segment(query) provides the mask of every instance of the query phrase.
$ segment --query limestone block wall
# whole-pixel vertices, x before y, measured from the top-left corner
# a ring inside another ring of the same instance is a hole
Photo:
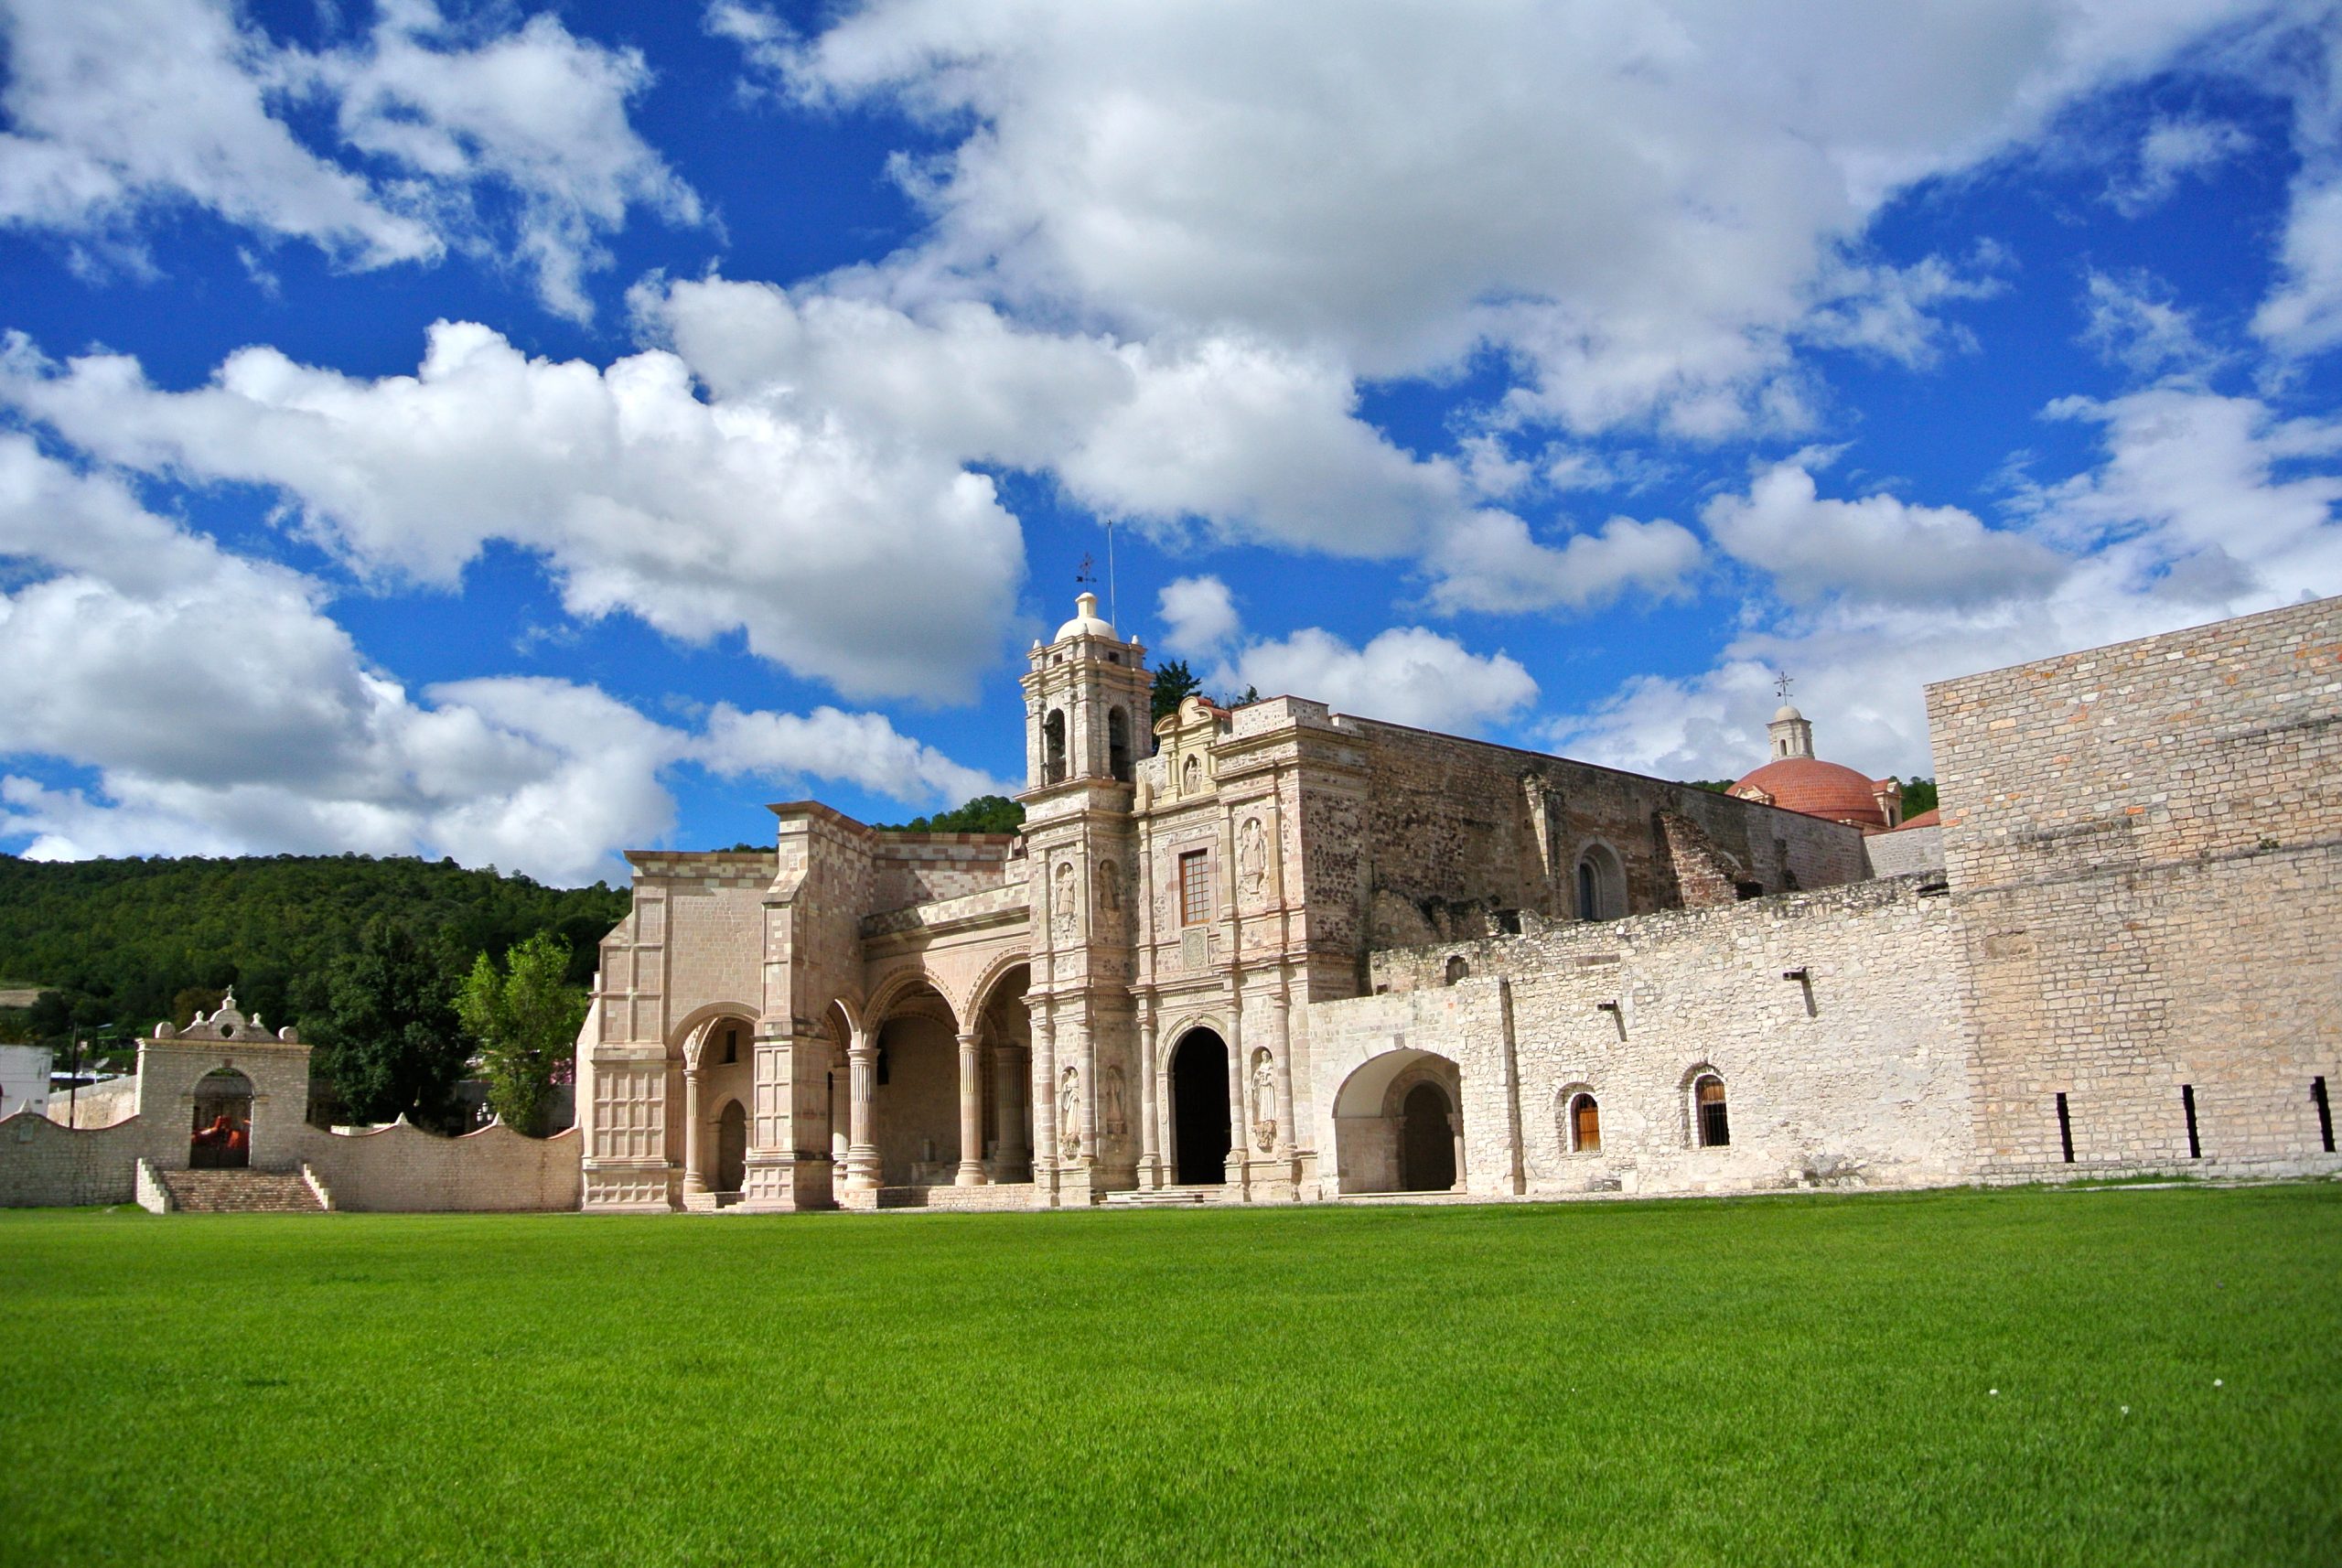
[[[564,1210],[579,1207],[583,1135],[575,1128],[546,1139],[532,1139],[499,1123],[454,1139],[423,1131],[402,1120],[387,1127],[351,1135],[305,1128],[299,1153],[330,1191],[338,1209],[397,1212]]]
[[[1002,886],[1008,860],[1020,854],[1020,838],[1015,834],[875,832],[871,903],[865,914],[898,909],[933,900],[959,897]]]
[[[2092,1169],[2290,1172],[2342,1167],[2326,1148],[2314,1087],[2342,1090],[2342,601],[2330,599],[1939,683],[1928,689],[1950,876],[1963,918],[1978,1039],[1978,1140],[1986,1174],[1999,1179],[2054,1178]]]
[[[134,1075],[84,1087],[75,1093],[53,1096],[48,1107],[48,1117],[61,1125],[91,1129],[109,1127],[135,1113],[138,1080]]]
[[[1931,825],[1869,835],[1863,843],[1870,875],[1886,877],[1927,871],[1941,872],[1946,869],[1941,826]]]
[[[1531,910],[1554,918],[1576,916],[1575,866],[1596,845],[1617,858],[1628,913],[1716,901],[1710,855],[1767,892],[1833,886],[1865,875],[1858,830],[1693,787],[1370,721],[1352,721],[1365,739],[1368,763],[1362,835],[1369,862],[1369,940],[1375,948],[1491,932],[1494,910]],[[1690,843],[1700,847],[1689,897],[1673,851]],[[1662,817],[1678,819],[1672,843]]]
[[[1768,897],[1714,910],[1663,912],[1610,922],[1547,927],[1538,933],[1376,953],[1370,964],[1378,993],[1308,1008],[1321,1154],[1340,1170],[1345,1085],[1395,1052],[1423,1052],[1456,1063],[1461,1072],[1468,1190],[1491,1195],[1741,1190],[1812,1183],[1908,1186],[1963,1180],[1971,1165],[1968,1032],[1961,1015],[1960,916],[1919,877]],[[1694,1131],[1692,1083],[1711,1070],[1725,1083],[1732,1140],[1724,1148],[1701,1148]],[[1600,1109],[1600,1151],[1574,1151],[1565,1116],[1573,1095],[1593,1093]],[[1450,984],[1449,963],[1460,958],[1466,975]]]
[[[135,1160],[147,1154],[152,1129],[135,1117],[102,1129],[69,1129],[34,1112],[21,1112],[0,1121],[0,1207],[53,1207],[126,1203],[133,1200]]]

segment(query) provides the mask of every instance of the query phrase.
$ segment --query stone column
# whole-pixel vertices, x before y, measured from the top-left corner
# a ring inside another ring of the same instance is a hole
[[[985,1177],[982,1163],[982,1114],[979,1064],[980,1036],[974,1032],[962,1032],[956,1036],[959,1051],[960,1157],[954,1178],[955,1186],[967,1187],[984,1185]]]
[[[1078,1162],[1093,1165],[1098,1160],[1098,1101],[1100,1075],[1092,1048],[1091,1023],[1085,1011],[1078,1012],[1073,1022],[1072,1057],[1081,1074],[1077,1099]]]
[[[1059,1159],[1057,1117],[1057,1071],[1054,1023],[1046,1006],[1034,1015],[1035,1037],[1033,1088],[1038,1133],[1034,1152],[1036,1166],[1056,1167]]]
[[[1226,1177],[1230,1186],[1241,1186],[1244,1163],[1249,1158],[1251,1139],[1246,1112],[1247,1073],[1245,1069],[1242,1022],[1242,1000],[1240,977],[1232,983],[1230,993],[1230,1035],[1227,1042],[1231,1132]]]
[[[1157,1020],[1151,1003],[1143,1002],[1138,1025],[1140,1057],[1140,1097],[1141,1144],[1139,1181],[1142,1187],[1163,1187],[1160,1130],[1158,1124],[1157,1055]]]
[[[1300,1144],[1295,1130],[1292,1075],[1289,996],[1282,989],[1272,1002],[1273,1048],[1274,1053],[1275,1114],[1279,1129],[1275,1155],[1281,1160],[1291,1160]]]
[[[684,1073],[685,1104],[683,1193],[686,1198],[708,1194],[710,1190],[703,1170],[702,1074],[696,1059],[687,1059]]]
[[[1028,1069],[1021,1048],[1005,1043],[994,1045],[996,1111],[1000,1133],[995,1160],[997,1175],[1006,1180],[1030,1161],[1026,1131],[1028,1100],[1018,1092],[1020,1081],[1025,1081]]]
[[[876,1083],[876,1041],[866,1030],[855,1029],[849,1047],[850,1092],[850,1130],[845,1187],[854,1190],[874,1190],[881,1185],[880,1161],[874,1139],[873,1103]]]

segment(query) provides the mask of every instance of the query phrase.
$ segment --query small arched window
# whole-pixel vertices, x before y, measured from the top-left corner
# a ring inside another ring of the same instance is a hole
[[[1623,873],[1616,856],[1606,846],[1597,844],[1587,849],[1579,861],[1576,875],[1577,912],[1580,919],[1596,920],[1619,918],[1627,913]]]
[[[1045,755],[1044,783],[1054,784],[1065,781],[1067,768],[1067,738],[1065,715],[1060,709],[1049,713],[1044,724]]]
[[[1570,1145],[1573,1153],[1599,1153],[1601,1141],[1598,1102],[1591,1092],[1581,1092],[1571,1099],[1569,1110]]]
[[[1108,715],[1108,735],[1111,775],[1116,781],[1128,782],[1133,775],[1128,720],[1123,709],[1118,706],[1110,710]]]
[[[1713,1074],[1703,1074],[1693,1084],[1693,1101],[1698,1145],[1704,1147],[1721,1147],[1729,1145],[1730,1138],[1725,1089],[1720,1078]]]
[[[1468,961],[1459,954],[1447,959],[1445,969],[1445,984],[1453,985],[1470,975]]]

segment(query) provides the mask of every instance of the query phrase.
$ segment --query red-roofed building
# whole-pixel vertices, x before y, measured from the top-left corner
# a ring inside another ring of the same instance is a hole
[[[1853,768],[1819,759],[1813,754],[1812,725],[1795,707],[1783,704],[1769,724],[1772,759],[1738,780],[1727,792],[1735,797],[1856,826],[1867,832],[1887,832],[1901,825],[1901,790],[1894,779],[1873,779]]]

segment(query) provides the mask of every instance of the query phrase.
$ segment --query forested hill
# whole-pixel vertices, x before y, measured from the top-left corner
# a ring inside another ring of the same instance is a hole
[[[44,864],[0,854],[0,984],[49,986],[63,991],[76,1024],[114,1024],[127,1033],[169,1016],[181,992],[234,986],[239,1004],[273,1026],[299,1022],[305,1003],[315,1005],[331,961],[353,946],[360,928],[377,914],[403,923],[458,976],[483,950],[496,954],[539,930],[553,930],[571,944],[573,983],[591,979],[596,941],[625,913],[628,894],[600,885],[576,889],[550,888],[522,876],[465,869],[454,862],[350,855],[102,860]]]

